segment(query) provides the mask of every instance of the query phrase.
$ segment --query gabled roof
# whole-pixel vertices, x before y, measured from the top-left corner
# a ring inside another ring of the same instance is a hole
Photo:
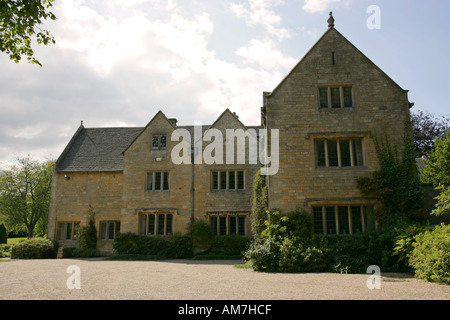
[[[162,115],[174,129],[181,128],[190,131],[192,138],[194,135],[194,126],[175,126],[160,110],[145,127],[105,128],[85,128],[82,124],[78,129],[56,162],[55,169],[56,172],[122,172],[124,168],[124,153],[152,123],[158,115]],[[202,125],[202,134],[215,125],[225,114],[229,113],[243,128],[247,128],[238,118],[234,113],[227,109],[212,125]]]
[[[405,92],[408,92],[408,90],[404,90],[381,69],[372,61],[365,55],[354,45],[337,30],[333,27],[328,27],[328,29],[322,36],[311,48],[295,66],[282,80],[275,88],[275,89],[270,92],[265,92],[265,96],[269,97],[276,92],[278,88],[282,86],[282,85],[290,76],[305,60],[309,55],[328,34],[332,32],[336,32],[340,37],[358,52],[383,74],[388,79],[394,83],[399,89]]]
[[[141,131],[126,147],[122,150],[123,155],[139,137],[151,124],[160,114],[168,123],[170,125],[175,129],[175,127],[171,121],[169,121],[169,120],[162,111],[158,111],[158,112]]]
[[[143,127],[131,128],[84,128],[84,126],[80,126],[76,133],[58,159],[55,168],[56,172],[114,172],[123,171],[123,152],[142,131]]]

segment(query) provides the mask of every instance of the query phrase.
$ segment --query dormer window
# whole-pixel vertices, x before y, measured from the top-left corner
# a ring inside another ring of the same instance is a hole
[[[354,106],[353,101],[353,91],[351,86],[332,86],[328,87],[319,87],[319,109],[326,109],[330,108],[332,109],[347,108],[351,108]]]
[[[167,136],[165,135],[153,135],[152,138],[152,150],[166,150],[167,144]]]

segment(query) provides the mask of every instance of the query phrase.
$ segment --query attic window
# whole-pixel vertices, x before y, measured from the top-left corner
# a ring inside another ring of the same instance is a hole
[[[332,65],[335,65],[336,64],[335,53],[336,52],[332,52],[332,56],[331,54],[332,58],[331,56],[332,60]]]
[[[152,138],[152,150],[165,150],[167,145],[167,136],[165,135],[153,135]]]
[[[319,108],[321,109],[334,108],[332,109],[346,108],[350,108],[354,107],[353,102],[353,91],[351,86],[334,86],[330,87],[319,87]]]

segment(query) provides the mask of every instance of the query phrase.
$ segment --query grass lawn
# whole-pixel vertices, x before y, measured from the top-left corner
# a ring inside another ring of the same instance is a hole
[[[19,237],[17,238],[8,238],[7,240],[7,244],[13,245],[23,241],[28,239],[26,238],[28,237]]]

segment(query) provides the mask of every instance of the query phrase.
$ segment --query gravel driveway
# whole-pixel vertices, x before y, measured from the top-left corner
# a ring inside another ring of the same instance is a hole
[[[405,274],[382,274],[380,289],[369,290],[366,283],[371,274],[345,275],[324,273],[298,274],[261,273],[233,267],[239,261],[193,261],[185,260],[163,261],[111,261],[99,259],[62,259],[60,260],[14,260],[0,262],[0,299],[53,300],[70,300],[74,299],[105,300],[127,299],[140,300],[299,300],[307,299],[311,300],[380,300],[428,300],[450,300],[450,286],[424,282]],[[67,285],[77,284],[73,279],[77,273],[66,273],[69,266],[78,266],[81,289],[69,289]]]

